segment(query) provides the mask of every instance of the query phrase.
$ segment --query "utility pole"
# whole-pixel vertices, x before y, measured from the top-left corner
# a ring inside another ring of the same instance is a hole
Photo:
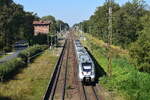
[[[61,28],[61,23],[60,26],[60,33],[62,29]]]
[[[109,24],[108,29],[109,33],[108,38],[108,73],[111,78],[112,74],[112,51],[111,53],[112,49],[111,51],[112,39],[113,30],[112,27],[112,6],[113,0],[108,0],[108,4],[109,8],[108,6],[109,10],[108,12],[109,14]]]
[[[81,37],[83,37],[83,27],[81,23]]]

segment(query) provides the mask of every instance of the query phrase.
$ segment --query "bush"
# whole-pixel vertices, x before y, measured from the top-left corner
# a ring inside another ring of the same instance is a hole
[[[147,72],[150,73],[150,36],[143,34],[142,34],[140,38],[139,36],[139,38],[136,42],[131,45],[130,51],[130,55],[132,59],[132,60],[135,64],[137,68],[141,71]]]
[[[19,53],[18,57],[20,57],[24,60],[23,61],[27,62],[28,57],[31,57],[37,54],[38,53],[42,52],[43,51],[47,48],[49,48],[45,45],[35,45],[31,47],[26,49],[26,50],[23,51]]]
[[[142,23],[144,27],[143,26],[143,30],[139,32],[139,37],[137,41],[133,43],[132,44],[130,50],[130,55],[136,66],[140,71],[146,72],[150,73],[150,27],[149,29],[150,25],[150,15],[145,15],[142,19]]]
[[[33,46],[21,52],[18,56],[18,58],[15,58],[8,61],[7,62],[0,65],[0,77],[1,81],[4,79],[8,79],[16,74],[16,71],[17,73],[19,69],[24,67],[27,63],[27,59],[28,57],[32,57],[32,56],[36,55],[36,54],[41,52],[47,48],[47,46],[45,45],[39,46],[41,45],[36,45],[34,46]]]
[[[12,76],[13,73],[18,71],[18,69],[21,69],[19,68],[24,67],[25,63],[23,62],[21,58],[15,58],[7,62],[0,65],[0,76],[1,80],[6,79],[11,76]]]
[[[113,74],[111,78],[106,76],[100,78],[100,83],[106,88],[110,91],[116,91],[117,89],[117,93],[123,94],[125,96],[126,100],[149,100],[150,96],[149,94],[150,94],[150,76],[148,73],[144,73],[140,72],[134,68],[131,64],[129,64],[127,60],[122,58],[113,58],[112,65],[113,63]],[[103,58],[99,59],[102,61]]]

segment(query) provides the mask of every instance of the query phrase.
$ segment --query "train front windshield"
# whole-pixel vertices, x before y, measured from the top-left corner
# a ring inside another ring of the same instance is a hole
[[[88,72],[90,72],[92,69],[92,64],[90,63],[82,63],[82,65],[83,71]]]

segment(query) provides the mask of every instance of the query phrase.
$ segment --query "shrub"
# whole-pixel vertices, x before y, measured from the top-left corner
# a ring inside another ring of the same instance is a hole
[[[24,67],[25,63],[23,62],[21,58],[14,58],[14,59],[7,61],[7,62],[0,65],[0,76],[1,80],[6,79],[12,75],[13,73],[18,71],[18,69],[21,69],[19,68]]]
[[[150,64],[150,36],[143,34],[142,34],[140,38],[139,36],[139,38],[136,42],[131,45],[130,51],[130,55],[132,59],[132,60],[135,64],[137,68],[141,71],[147,72],[150,73],[150,66],[149,68]]]
[[[28,57],[32,57],[32,56],[36,55],[36,54],[41,52],[47,48],[49,48],[45,45],[35,45],[31,47],[30,47],[23,51],[19,53],[18,57],[20,57],[24,60],[23,61],[27,62]]]
[[[112,61],[113,67],[113,76],[110,78],[106,76],[100,78],[100,83],[105,86],[108,90],[112,91],[117,90],[118,93],[124,94],[125,95],[127,100],[148,100],[149,97],[150,99],[150,84],[150,77],[148,73],[144,73],[140,72],[133,67],[133,66],[129,64],[127,60],[122,58],[113,58],[113,63]],[[103,59],[102,57],[101,59]]]
[[[28,57],[32,57],[32,56],[36,55],[36,54],[41,52],[47,48],[47,46],[43,45],[42,46],[38,45],[34,45],[36,46],[33,46],[21,52],[18,56],[18,58],[15,58],[8,61],[0,65],[0,77],[1,81],[4,79],[8,79],[16,74],[16,72],[18,72],[20,68],[23,68],[27,63],[27,59]]]
[[[150,73],[150,27],[149,29],[150,25],[150,17],[149,17],[150,15],[145,15],[142,19],[142,23],[144,27],[143,26],[143,30],[139,32],[139,37],[137,41],[131,44],[130,53],[130,55],[136,66],[140,71],[142,71]]]

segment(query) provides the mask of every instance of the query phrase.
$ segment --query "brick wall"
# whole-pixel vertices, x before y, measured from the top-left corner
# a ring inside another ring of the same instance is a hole
[[[34,35],[43,34],[48,34],[50,30],[49,31],[50,27],[49,29],[50,25],[50,22],[44,21],[35,21],[33,22],[34,28]]]

